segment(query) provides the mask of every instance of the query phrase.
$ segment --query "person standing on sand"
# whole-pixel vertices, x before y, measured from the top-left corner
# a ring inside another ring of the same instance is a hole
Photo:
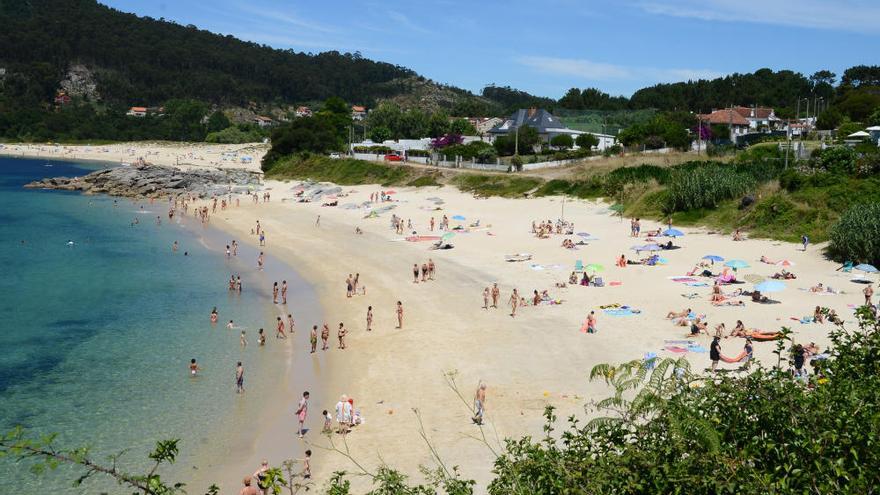
[[[434,231],[435,223],[434,217],[431,217],[430,220],[430,231],[432,232]]]
[[[486,384],[480,382],[476,391],[474,399],[474,413],[473,422],[478,425],[483,425],[483,418],[485,410],[486,394]]]
[[[317,325],[313,325],[313,327],[310,332],[310,342],[311,348],[310,353],[314,354],[316,352],[317,340]]]
[[[358,274],[357,272],[352,280],[352,293],[353,295],[357,295],[357,290],[359,282],[359,272]]]
[[[803,251],[806,251],[809,243],[809,237],[806,235],[802,235],[801,241],[803,246]]]
[[[295,323],[292,317],[292,314],[288,314],[287,317],[287,324],[290,331],[292,335],[294,332]]]
[[[236,389],[236,393],[240,394],[244,392],[243,382],[244,378],[244,373],[243,366],[241,361],[238,361],[236,368],[235,377]]]
[[[304,423],[306,419],[308,410],[308,400],[310,395],[308,391],[304,391],[298,406],[296,413],[298,420],[299,425],[298,434],[299,438],[303,438],[304,432]]]
[[[282,304],[286,305],[287,303],[287,293],[288,289],[287,285],[286,280],[283,280],[282,283],[281,290]]]
[[[368,306],[368,308],[366,316],[366,330],[371,332],[372,320],[373,322],[372,306]]]
[[[492,308],[496,308],[497,310],[498,304],[498,300],[500,296],[500,290],[498,287],[497,283],[494,283],[492,289],[491,293],[492,301]]]
[[[351,274],[350,273],[346,280],[346,286],[347,288],[346,295],[347,299],[352,297],[353,287],[353,283]]]
[[[237,256],[237,249],[238,245],[236,241],[234,240],[232,240],[232,254],[233,256]]]
[[[320,225],[320,215],[318,215],[316,220],[315,227],[319,227]]]
[[[282,338],[286,339],[285,326],[283,321],[282,321],[280,316],[275,318],[277,318],[276,334],[276,338]]]
[[[403,308],[402,303],[401,301],[397,301],[396,311],[398,323],[397,329],[402,329],[403,327]]]
[[[720,340],[718,336],[715,336],[711,342],[710,349],[711,371],[715,372],[720,358]]]
[[[258,269],[259,271],[263,271],[264,259],[264,253],[261,251],[258,257],[257,261]]]
[[[323,326],[321,333],[322,345],[322,351],[326,351],[328,348],[329,332],[330,334],[329,327],[325,322]]]
[[[260,346],[264,346],[266,342],[266,340],[263,327],[258,330],[258,343]]]
[[[339,344],[338,348],[343,350],[346,348],[345,343],[345,337],[347,332],[342,322],[340,321],[337,335]]]
[[[432,259],[430,258],[429,257],[428,264],[428,276],[429,280],[434,280],[435,269],[435,265]]]
[[[278,295],[279,291],[278,284],[277,282],[274,282],[272,291],[273,297],[273,304],[277,304],[278,302]]]
[[[511,305],[512,311],[510,315],[511,317],[515,317],[516,310],[519,304],[520,298],[517,289],[514,288],[509,300],[509,304]]]
[[[873,287],[872,284],[868,284],[863,290],[863,292],[865,299],[865,305],[869,307],[872,303],[871,299],[874,293]]]
[[[485,287],[483,293],[483,298],[484,302],[483,309],[488,309],[489,303],[490,294],[490,290],[489,287]]]
[[[418,283],[419,281],[419,268],[418,264],[414,264],[412,269],[413,275],[413,283]]]
[[[428,267],[427,263],[423,263],[421,267],[421,282],[426,282],[427,280],[428,271]]]

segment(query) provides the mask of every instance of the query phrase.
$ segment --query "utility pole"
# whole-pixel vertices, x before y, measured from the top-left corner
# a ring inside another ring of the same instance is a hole
[[[701,153],[702,143],[702,120],[700,116],[699,115],[701,114],[698,114],[698,127],[697,131],[698,139],[698,145],[697,154],[699,157]]]
[[[519,127],[517,124],[517,127],[515,129],[515,156],[518,156],[518,135]]]

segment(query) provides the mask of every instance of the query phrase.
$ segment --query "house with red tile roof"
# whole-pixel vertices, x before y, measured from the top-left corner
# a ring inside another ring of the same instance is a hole
[[[754,130],[773,129],[782,123],[782,119],[780,119],[776,116],[773,108],[765,107],[745,107],[740,106],[732,108],[749,122],[750,129]]]
[[[366,116],[367,112],[365,106],[359,106],[355,105],[351,107],[352,113],[352,120],[363,121]]]
[[[714,111],[708,114],[701,114],[697,116],[703,123],[723,125],[729,126],[730,130],[730,140],[733,141],[739,136],[747,134],[750,128],[750,121],[733,108],[714,110]]]

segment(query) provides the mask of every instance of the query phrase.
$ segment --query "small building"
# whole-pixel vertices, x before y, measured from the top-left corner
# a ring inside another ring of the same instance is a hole
[[[298,117],[310,117],[313,115],[312,111],[309,107],[305,106],[300,106],[296,108],[295,112],[295,116]]]
[[[715,110],[709,114],[702,114],[698,115],[699,119],[704,123],[729,126],[730,130],[730,141],[735,141],[737,137],[748,133],[751,126],[750,121],[733,108]]]
[[[351,109],[352,115],[352,119],[357,121],[361,121],[365,119],[367,114],[366,108],[363,106],[352,105]]]
[[[469,117],[471,118],[467,118],[468,122],[476,129],[478,135],[483,135],[489,132],[493,128],[502,123],[502,119],[497,117],[481,118]]]
[[[253,122],[257,125],[262,128],[271,126],[275,122],[271,118],[263,116],[258,115],[254,117]]]
[[[147,108],[145,107],[131,107],[127,113],[126,114],[127,116],[140,117],[145,117],[147,114]]]

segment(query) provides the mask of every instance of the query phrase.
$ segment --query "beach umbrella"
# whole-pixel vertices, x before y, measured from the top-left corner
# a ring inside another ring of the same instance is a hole
[[[877,273],[878,269],[872,265],[868,264],[859,264],[854,267],[854,269],[867,273]]]
[[[643,246],[638,250],[645,251],[657,251],[662,250],[662,249],[659,245],[655,244],[648,244]]]
[[[392,190],[389,190],[384,192],[386,193],[384,194],[389,195],[396,194],[396,191]]]
[[[786,285],[783,282],[775,280],[768,280],[757,284],[753,287],[757,290],[763,293],[767,293],[778,292],[786,289]]]
[[[596,272],[604,271],[604,267],[601,265],[593,263],[587,265],[583,268],[587,271]]]
[[[451,239],[455,236],[455,233],[451,232],[447,232],[441,236],[441,239],[445,241]]]
[[[748,264],[746,261],[737,259],[735,260],[730,260],[723,265],[734,269],[746,268],[750,266]]]
[[[702,258],[702,259],[709,260],[713,262],[720,262],[726,260],[723,257],[715,255],[707,255]]]
[[[453,220],[462,221],[463,221],[467,219],[463,216],[461,215],[454,215],[452,218]]]
[[[785,259],[786,260],[781,260],[775,263],[775,265],[780,266],[793,266],[796,264],[795,263],[789,260]]]
[[[756,274],[748,274],[743,277],[745,281],[746,281],[753,284],[759,284],[765,281],[766,277]]]
[[[665,236],[670,237],[680,237],[685,235],[684,233],[676,229],[669,229],[661,233]]]

